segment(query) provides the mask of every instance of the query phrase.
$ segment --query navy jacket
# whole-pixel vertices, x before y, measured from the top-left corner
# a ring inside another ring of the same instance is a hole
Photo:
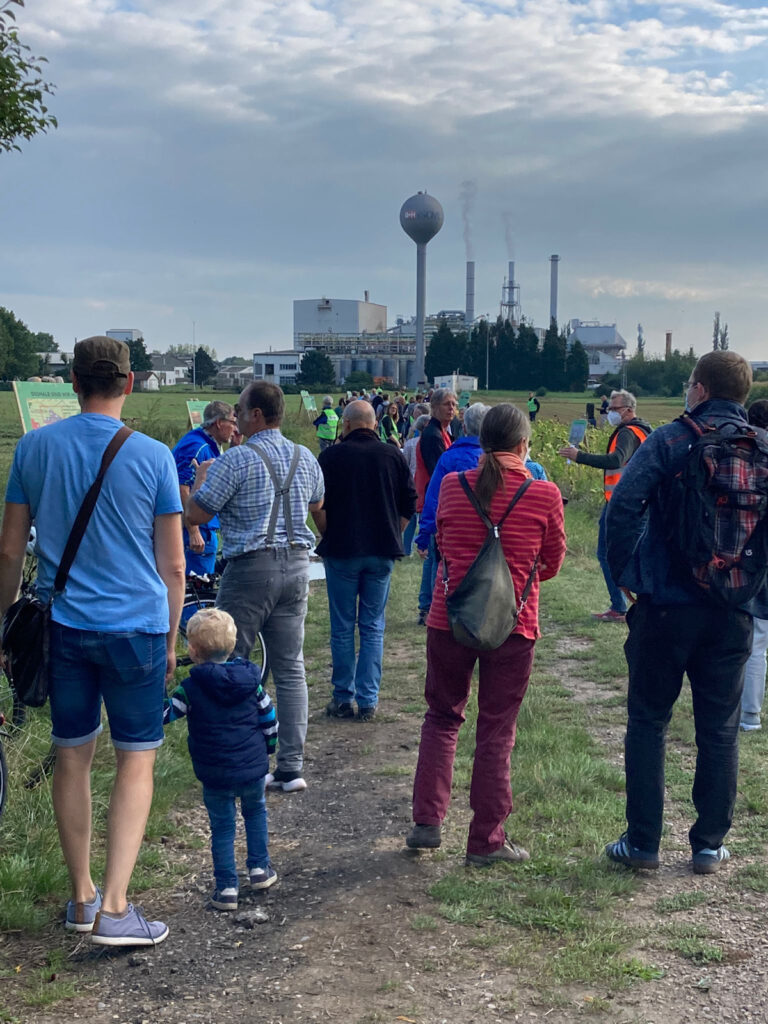
[[[237,658],[225,663],[208,662],[193,666],[188,677],[165,701],[164,724],[187,715],[189,732],[188,743],[195,774],[203,784],[212,788],[225,790],[250,784],[264,777],[269,769],[269,754],[275,750],[277,735],[277,723],[274,709],[268,695],[262,687],[260,670],[253,663]]]
[[[662,515],[661,496],[667,483],[684,465],[695,435],[684,424],[673,422],[655,429],[629,460],[607,506],[606,529],[607,555],[612,577],[620,585],[639,595],[647,595],[654,605],[694,604],[709,605],[711,600],[693,581],[685,566],[680,567],[667,543]],[[705,423],[720,427],[730,423],[742,428],[747,425],[745,409],[737,403],[721,399],[710,399],[696,407],[692,415]]]

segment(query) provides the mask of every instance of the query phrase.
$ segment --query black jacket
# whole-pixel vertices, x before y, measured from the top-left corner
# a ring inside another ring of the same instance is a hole
[[[410,519],[415,510],[416,493],[406,461],[400,450],[392,445],[382,443],[375,431],[365,428],[359,428],[350,432],[341,442],[321,452],[318,460],[323,473],[325,484],[324,507],[327,519],[326,533],[316,548],[322,557],[345,558],[372,555],[389,558],[403,557],[400,518]]]

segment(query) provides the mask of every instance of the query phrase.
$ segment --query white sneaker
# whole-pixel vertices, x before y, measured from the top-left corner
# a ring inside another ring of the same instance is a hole
[[[281,791],[287,793],[302,791],[307,788],[306,782],[302,776],[300,771],[295,772],[291,772],[280,769],[276,769],[273,773],[268,773],[265,778],[265,788],[272,791]]]

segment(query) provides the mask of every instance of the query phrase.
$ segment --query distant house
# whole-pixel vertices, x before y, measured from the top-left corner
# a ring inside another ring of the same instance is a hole
[[[135,371],[134,376],[134,387],[136,391],[147,392],[158,392],[160,385],[160,380],[156,371]]]
[[[218,388],[236,391],[242,390],[248,384],[252,382],[254,378],[253,370],[250,366],[235,365],[224,363],[219,368],[215,381],[215,386]]]
[[[42,372],[46,375],[59,376],[66,370],[73,360],[73,353],[68,353],[59,351],[37,353],[43,364]]]
[[[150,356],[153,371],[157,376],[161,386],[168,386],[189,381],[189,371],[191,363],[191,356],[187,358],[168,354],[161,354],[153,352]]]

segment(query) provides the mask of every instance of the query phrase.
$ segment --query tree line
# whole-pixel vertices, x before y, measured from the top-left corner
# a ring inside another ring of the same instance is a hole
[[[542,388],[552,391],[584,391],[589,375],[589,360],[583,345],[577,339],[569,346],[564,332],[553,321],[540,346],[537,332],[524,319],[518,327],[499,317],[495,322],[481,321],[470,331],[453,331],[444,319],[429,343],[425,361],[425,372],[428,379],[458,371],[478,378],[480,387],[495,390],[535,390]]]

